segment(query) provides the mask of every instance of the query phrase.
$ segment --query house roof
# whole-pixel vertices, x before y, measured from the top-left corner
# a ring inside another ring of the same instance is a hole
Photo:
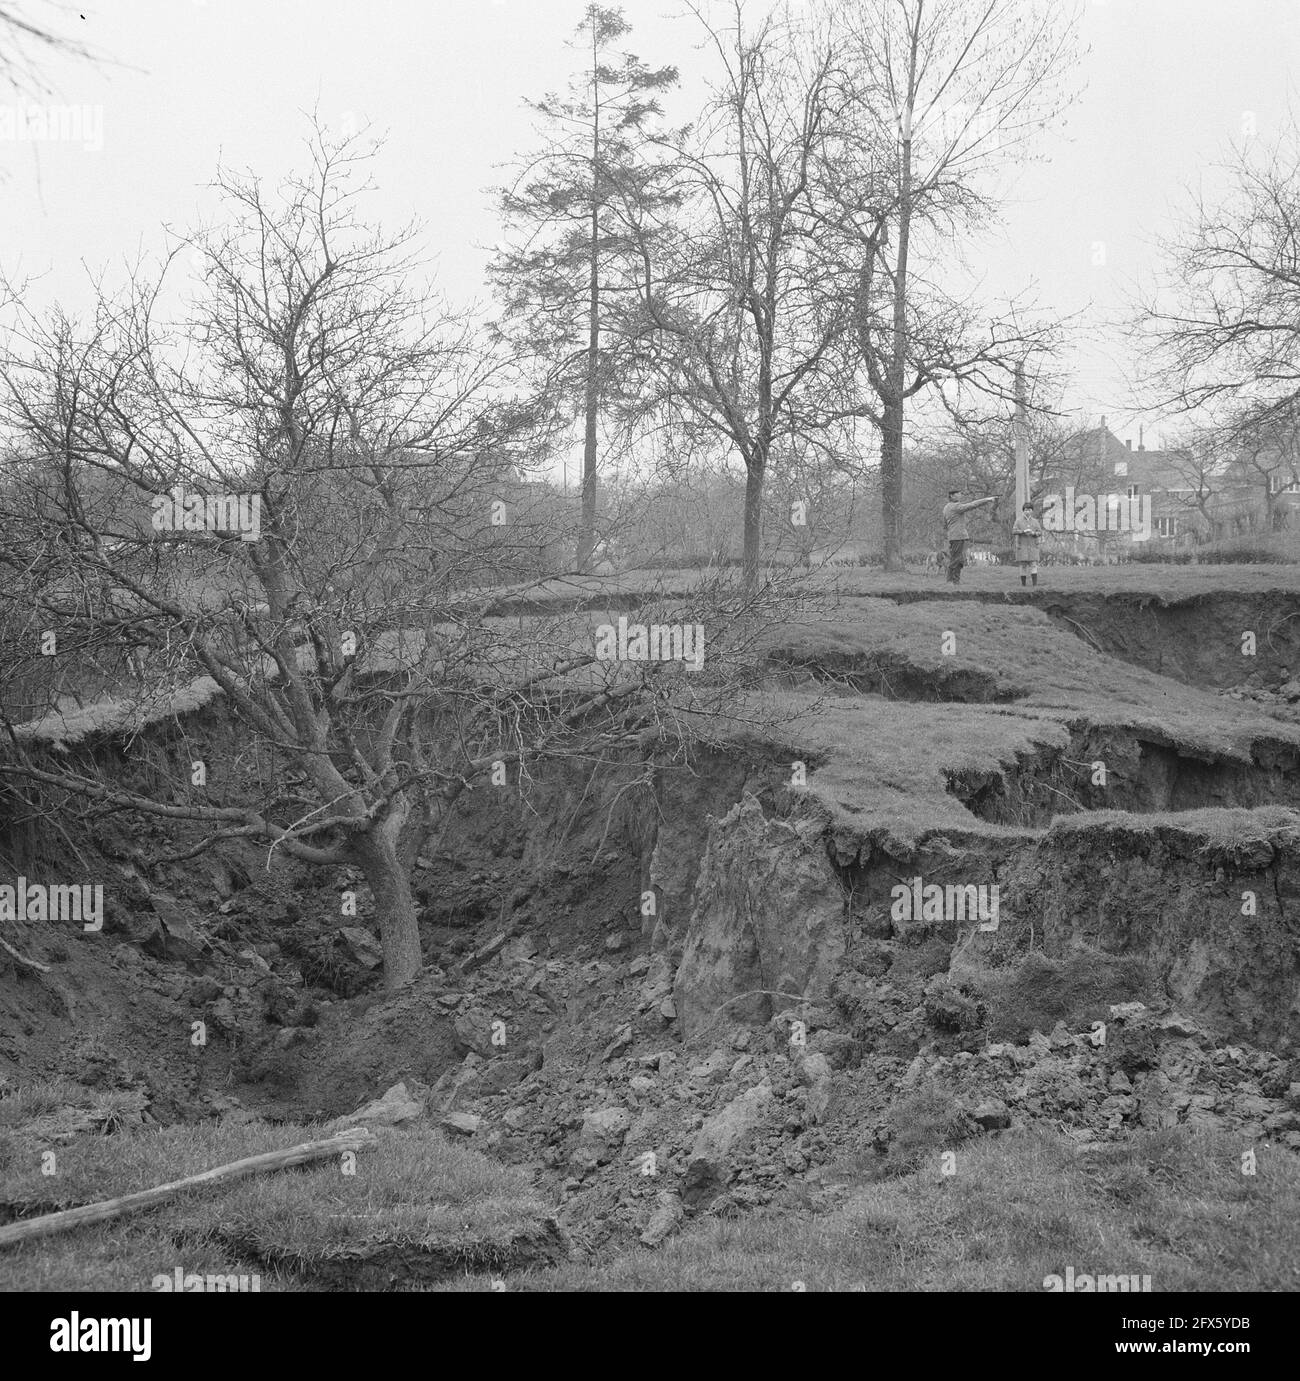
[[[1102,425],[1079,432],[1070,440],[1069,451],[1072,460],[1087,465],[1103,465],[1106,476],[1115,478],[1116,488],[1134,486],[1142,491],[1187,488],[1186,451],[1178,449],[1149,449],[1141,445],[1133,449],[1113,433],[1103,420]]]

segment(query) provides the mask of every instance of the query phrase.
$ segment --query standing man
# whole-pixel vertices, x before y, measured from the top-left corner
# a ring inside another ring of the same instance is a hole
[[[996,503],[996,497],[992,496],[963,503],[961,489],[951,489],[949,493],[949,501],[943,508],[942,517],[949,548],[947,579],[949,583],[959,584],[962,567],[966,564],[966,550],[970,538],[965,515],[975,509]]]

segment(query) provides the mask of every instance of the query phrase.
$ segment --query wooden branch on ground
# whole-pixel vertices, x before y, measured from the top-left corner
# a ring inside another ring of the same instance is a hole
[[[43,973],[50,973],[49,966],[24,956],[0,936],[0,945],[17,963]]]
[[[333,1137],[242,1159],[184,1179],[113,1199],[13,1223],[0,1229],[0,1247],[91,1223],[106,1221],[165,1201],[188,1189],[298,1165],[346,1152],[364,1149],[374,1144],[375,1138],[365,1127],[346,1130]]]

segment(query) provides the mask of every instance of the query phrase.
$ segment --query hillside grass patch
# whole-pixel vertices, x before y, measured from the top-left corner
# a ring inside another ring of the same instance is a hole
[[[1044,1291],[1044,1280],[1073,1266],[1076,1273],[1151,1276],[1151,1291],[1294,1291],[1300,1287],[1300,1248],[1293,1226],[1300,1204],[1300,1158],[1280,1148],[1259,1147],[1256,1176],[1242,1176],[1240,1139],[1175,1129],[1136,1135],[1101,1152],[1080,1152],[1068,1139],[1047,1131],[1020,1130],[978,1138],[955,1148],[955,1174],[942,1175],[938,1145],[922,1166],[907,1176],[859,1187],[841,1205],[826,1213],[765,1212],[738,1219],[699,1221],[654,1251],[635,1247],[593,1262],[509,1275],[505,1288],[535,1291],[857,1291]],[[487,1276],[447,1279],[438,1290],[490,1289]],[[1115,1188],[1140,1180],[1147,1186],[1137,1206]]]
[[[321,1277],[383,1289],[390,1278],[435,1276],[471,1264],[478,1267],[558,1252],[558,1237],[523,1173],[448,1140],[431,1124],[382,1134],[376,1145],[355,1155],[355,1174],[345,1174],[339,1157],[191,1191],[152,1209],[0,1249],[0,1290],[148,1290],[154,1275],[174,1272],[262,1273],[264,1289],[309,1287]],[[329,1136],[320,1126],[206,1123],[190,1127],[138,1128],[109,1135],[83,1136],[67,1146],[42,1147],[20,1129],[9,1132],[20,1152],[5,1174],[3,1217],[12,1220],[137,1192],[243,1158]],[[55,1150],[56,1174],[42,1174],[41,1149]]]

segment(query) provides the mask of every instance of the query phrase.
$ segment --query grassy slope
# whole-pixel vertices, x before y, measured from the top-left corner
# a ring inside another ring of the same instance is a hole
[[[1300,813],[1286,807],[1232,808],[1211,808],[1196,810],[1152,813],[1138,816],[1122,811],[1094,811],[1058,818],[1052,822],[1051,834],[1060,837],[1081,833],[1145,834],[1154,829],[1165,835],[1182,834],[1204,848],[1212,848],[1222,855],[1245,854],[1256,850],[1260,844],[1293,849],[1300,845]]]
[[[509,1288],[545,1291],[793,1290],[826,1290],[1043,1291],[1044,1277],[1065,1272],[1150,1275],[1152,1292],[1180,1290],[1293,1291],[1300,1287],[1300,1250],[1293,1227],[1300,1204],[1300,1159],[1281,1149],[1257,1148],[1256,1175],[1242,1175],[1240,1139],[1199,1135],[1181,1129],[1139,1134],[1127,1142],[1086,1154],[1053,1133],[1020,1131],[980,1139],[955,1151],[955,1174],[942,1176],[938,1145],[923,1168],[905,1177],[855,1190],[839,1208],[817,1217],[794,1211],[699,1222],[655,1252],[629,1252],[610,1261],[521,1274],[508,1280]],[[441,1289],[485,1289],[481,1278],[446,1283]]]
[[[1056,625],[1038,609],[990,604],[925,602],[897,605],[887,600],[864,599],[830,617],[771,634],[770,648],[777,656],[851,670],[855,660],[889,654],[938,679],[963,671],[986,675],[999,691],[1014,697],[1017,709],[1060,711],[1066,717],[1085,717],[1093,723],[1140,730],[1168,740],[1192,752],[1249,761],[1251,744],[1261,736],[1300,745],[1300,727],[1270,718],[1252,707],[1158,675],[1102,653]],[[955,638],[955,655],[943,655],[942,638],[951,631]]]
[[[809,789],[842,828],[911,843],[933,830],[999,834],[1016,832],[975,819],[946,789],[946,773],[999,773],[1042,748],[1064,749],[1069,740],[1068,725],[1077,721],[1132,732],[1195,757],[1248,764],[1259,741],[1300,745],[1300,729],[1251,707],[1143,670],[1097,651],[1056,625],[1037,609],[973,602],[896,604],[867,597],[841,606],[832,616],[772,631],[768,649],[781,660],[827,668],[841,683],[818,688],[807,685],[766,698],[771,738],[819,766],[808,774]],[[846,681],[881,657],[939,682],[953,682],[963,672],[986,677],[995,690],[1017,697],[1011,704],[968,704],[895,701],[855,693]],[[956,655],[944,656],[940,639],[950,631],[956,636]]]
[[[948,773],[1000,774],[1043,749],[1064,749],[1072,722],[1129,730],[1195,757],[1249,764],[1255,744],[1265,740],[1300,746],[1300,729],[1254,708],[1140,669],[1094,649],[1031,606],[971,599],[894,602],[864,594],[768,635],[767,649],[780,660],[814,665],[840,677],[840,685],[821,695],[809,687],[777,692],[749,704],[754,724],[736,733],[763,751],[819,764],[809,777],[810,790],[838,826],[861,836],[879,835],[909,847],[932,831],[978,834],[1024,833],[975,819],[947,789]],[[1061,570],[1071,588],[1125,585],[1173,598],[1210,588],[1274,588],[1296,574],[1290,567],[1136,567]],[[847,682],[854,673],[885,662],[939,685],[981,679],[1004,704],[911,703],[858,695]],[[549,628],[550,642],[569,640],[585,646],[595,623],[617,614],[601,611],[563,618]],[[877,573],[851,571],[837,577],[855,589],[882,588],[890,582]],[[572,594],[576,587],[634,587],[633,576],[604,581],[556,582],[555,591]],[[71,741],[85,731],[88,710],[60,729]],[[900,578],[938,596],[942,587],[929,576]],[[1005,573],[978,571],[981,583],[1005,579]],[[955,656],[943,655],[942,639],[955,636]],[[684,586],[693,577],[676,572],[673,581]]]
[[[876,835],[909,848],[930,832],[942,830],[959,834],[1022,835],[1026,833],[976,819],[946,788],[946,772],[995,772],[1014,763],[1017,753],[1032,753],[1043,747],[1064,747],[1070,736],[1061,724],[1048,716],[1007,714],[982,706],[893,702],[871,697],[826,698],[811,690],[794,690],[769,697],[778,724],[798,720],[790,739],[791,756],[808,762],[807,785],[811,798],[829,810],[832,822],[858,836]]]
[[[535,1291],[816,1290],[1042,1290],[1045,1276],[1075,1272],[1151,1275],[1153,1290],[1294,1290],[1300,1286],[1300,1252],[1292,1228],[1300,1208],[1300,1158],[1258,1146],[1256,1175],[1241,1174],[1241,1140],[1176,1129],[1140,1133],[1126,1142],[1084,1153],[1052,1132],[1026,1130],[979,1138],[956,1149],[953,1175],[942,1175],[937,1143],[915,1172],[870,1185],[851,1175],[839,1181],[839,1206],[818,1216],[795,1210],[697,1222],[653,1252],[635,1250],[603,1261],[517,1271],[484,1265],[513,1235],[533,1229],[544,1213],[521,1175],[422,1128],[392,1135],[358,1158],[355,1177],[328,1163],[204,1191],[138,1215],[0,1251],[0,1290],[150,1290],[158,1273],[260,1274],[262,1291],[311,1289],[313,1266],[380,1243],[462,1253],[467,1265],[424,1287],[439,1290],[486,1289],[503,1273],[509,1288]],[[58,1175],[47,1179],[31,1164],[6,1168],[9,1200],[48,1207],[123,1193],[243,1156],[309,1139],[319,1128],[206,1126],[83,1136],[58,1152]],[[228,1243],[242,1239],[294,1269],[275,1269],[233,1252]],[[41,1110],[27,1095],[0,1103],[0,1110],[21,1109],[28,1121]]]
[[[1040,574],[1038,591],[1144,595],[1171,602],[1219,592],[1258,594],[1276,590],[1300,591],[1300,565],[1266,564],[1163,565],[1150,563],[1132,563],[1106,567],[1047,567]],[[964,570],[961,587],[954,592],[938,574],[891,575],[867,569],[839,573],[839,587],[842,591],[861,594],[881,594],[897,590],[932,590],[941,598],[986,595],[991,592],[1008,592],[1014,600],[1022,598],[1022,591],[1015,568],[970,566]],[[1034,590],[1023,591],[1023,597],[1032,601]]]
[[[791,648],[851,651],[898,645],[919,667],[939,662],[938,635],[949,627],[958,632],[958,655],[947,666],[995,671],[1006,690],[1033,689],[1032,705],[1081,705],[1081,686],[1091,686],[1090,705],[1101,705],[1109,698],[1151,718],[1163,716],[1170,684],[1108,658],[1098,662],[1090,650],[1052,624],[1033,605],[1034,591],[1022,591],[1012,570],[971,568],[958,591],[933,574],[892,575],[856,568],[807,574],[783,572],[777,578],[790,594],[839,599],[841,614],[821,623],[822,632]],[[559,622],[545,629],[545,645],[560,648],[568,641],[585,648],[596,623],[616,620],[616,610],[641,598],[668,602],[699,590],[705,582],[722,589],[739,578],[734,574],[647,570],[610,577],[565,577],[518,587],[517,596]],[[1127,594],[1168,603],[1218,592],[1300,591],[1300,566],[1131,566],[1053,569],[1049,577],[1053,592]],[[92,734],[128,732],[154,720],[201,707],[216,691],[209,679],[201,676],[188,686],[156,690],[142,697],[133,685],[84,705],[70,702],[58,713],[19,727],[20,735],[73,744]],[[387,631],[365,657],[374,670],[393,666],[400,635]],[[488,619],[484,632],[489,639],[494,630],[519,632],[514,619]],[[926,602],[895,605],[882,598],[890,594],[923,595]],[[592,611],[586,618],[565,619],[564,609],[582,602]],[[418,654],[424,635],[410,630],[404,634]],[[495,669],[504,675],[519,669],[508,661]],[[497,660],[479,641],[476,654]],[[601,597],[611,597],[616,608],[600,607]]]
[[[322,1266],[382,1247],[415,1257],[423,1253],[479,1265],[505,1253],[514,1237],[536,1231],[547,1215],[522,1173],[453,1143],[427,1124],[414,1130],[382,1134],[376,1146],[357,1155],[354,1175],[345,1175],[336,1159],[200,1190],[135,1215],[0,1249],[0,1290],[149,1290],[154,1275],[174,1272],[262,1274],[264,1289],[301,1288]],[[110,1135],[83,1134],[56,1150],[55,1175],[41,1174],[41,1151],[49,1148],[48,1129],[39,1124],[45,1106],[77,1095],[64,1086],[42,1099],[40,1089],[0,1100],[0,1169],[6,1202],[25,1208],[25,1216],[132,1193],[236,1160],[329,1135],[316,1127],[262,1124],[122,1129]]]

